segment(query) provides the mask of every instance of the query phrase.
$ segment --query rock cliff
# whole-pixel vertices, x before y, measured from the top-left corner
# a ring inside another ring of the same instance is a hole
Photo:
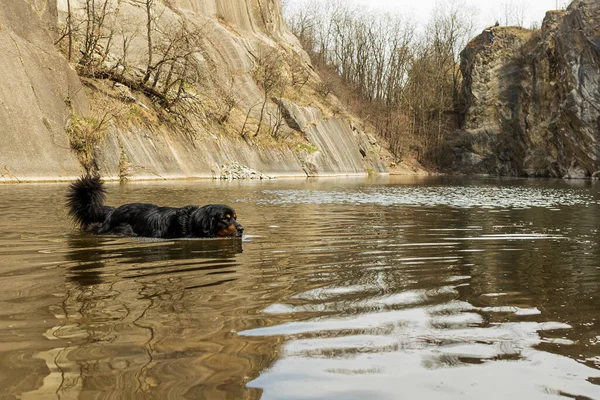
[[[92,166],[108,179],[152,179],[156,178],[231,177],[232,166],[242,171],[254,171],[248,177],[344,175],[386,171],[390,155],[344,108],[334,96],[318,92],[320,81],[297,40],[288,30],[282,18],[280,0],[188,0],[154,1],[153,20],[157,27],[168,27],[176,24],[198,27],[203,49],[195,58],[202,69],[199,83],[189,91],[194,108],[173,116],[161,109],[149,93],[109,79],[103,74],[78,76],[74,68],[83,51],[81,43],[75,46],[71,63],[66,61],[65,38],[55,45],[64,33],[67,16],[67,2],[56,0],[0,0],[0,74],[3,82],[0,91],[0,181],[70,180]],[[148,52],[145,40],[143,2],[121,1],[107,14],[105,25],[111,23],[110,35],[103,35],[97,49],[110,49],[104,53],[96,51],[91,57],[100,58],[107,69],[142,76]],[[257,73],[261,66],[272,61],[277,63],[288,86],[277,95],[269,93]],[[71,0],[72,19],[83,18],[85,1]],[[128,58],[127,64],[121,62],[126,51]]]
[[[600,22],[600,3],[596,0],[576,0],[564,11],[549,11],[540,30],[532,31],[514,27],[494,27],[494,41],[490,42],[490,34],[487,30],[471,41],[461,55],[461,65],[465,111],[462,128],[447,139],[445,167],[465,173],[519,176],[583,178],[590,177],[600,169],[599,151],[600,127]]]
[[[45,180],[54,180],[78,174],[80,166],[70,147],[65,131],[65,126],[72,109],[79,113],[87,113],[87,101],[76,73],[55,49],[48,28],[52,18],[52,11],[47,8],[36,10],[24,1],[0,0],[0,181],[13,181],[34,179]]]

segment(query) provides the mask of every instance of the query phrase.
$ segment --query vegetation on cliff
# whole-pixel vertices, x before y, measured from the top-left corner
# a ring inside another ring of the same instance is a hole
[[[234,11],[218,11],[214,14],[191,11],[174,2],[164,2],[156,0],[67,0],[66,7],[60,15],[56,42],[68,60],[74,64],[85,85],[88,96],[94,99],[89,120],[105,120],[107,113],[112,123],[118,126],[141,123],[145,129],[181,132],[193,142],[200,134],[210,139],[217,133],[242,139],[250,145],[274,148],[282,146],[297,153],[302,164],[315,164],[307,168],[314,174],[323,169],[316,164],[330,162],[313,160],[325,157],[341,158],[320,146],[307,130],[323,131],[321,124],[331,118],[345,120],[348,127],[353,118],[313,71],[301,49],[286,37],[286,29],[277,26],[276,20],[281,17],[277,8],[278,2],[268,2],[245,10],[250,13],[247,21],[232,21]],[[72,121],[69,131],[72,146],[85,169],[95,168],[100,164],[92,161],[101,140],[92,135],[90,145],[82,143],[81,124]],[[375,142],[368,144],[364,132],[356,130],[357,141],[350,158],[356,158],[354,153],[365,159],[363,170],[382,170],[382,157],[388,157],[374,148]],[[251,32],[241,32],[246,22],[250,24]],[[149,118],[156,122],[152,126],[142,121]],[[301,114],[306,112],[312,116],[307,122]],[[142,110],[142,118],[130,118]],[[85,121],[73,114],[73,121]],[[309,153],[301,149],[317,149]],[[352,173],[357,164],[353,160]]]
[[[444,137],[458,127],[462,107],[461,90],[462,79],[459,68],[459,53],[474,32],[469,11],[455,2],[439,5],[422,33],[411,20],[401,16],[380,12],[367,12],[352,3],[333,1],[306,1],[289,4],[286,14],[289,25],[311,57],[313,64],[323,79],[323,84],[340,97],[350,109],[368,123],[389,142],[391,151],[400,158],[410,155],[430,166],[437,166],[440,158],[439,150]]]

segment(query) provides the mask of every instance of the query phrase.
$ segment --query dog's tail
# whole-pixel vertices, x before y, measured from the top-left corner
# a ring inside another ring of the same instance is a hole
[[[106,191],[99,176],[93,176],[87,175],[78,179],[70,185],[66,203],[69,210],[69,214],[72,218],[82,229],[86,230],[95,223],[103,223],[106,217],[106,207],[104,207],[105,195]]]

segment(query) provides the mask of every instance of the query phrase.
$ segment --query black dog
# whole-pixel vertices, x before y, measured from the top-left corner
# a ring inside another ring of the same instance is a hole
[[[233,236],[242,236],[243,228],[236,220],[237,216],[233,209],[225,205],[187,206],[181,208],[165,207],[144,203],[132,203],[123,205],[117,208],[104,205],[106,191],[99,177],[86,176],[79,179],[70,185],[67,201],[69,209],[69,214],[82,229],[96,234],[113,234],[159,238],[203,238]]]

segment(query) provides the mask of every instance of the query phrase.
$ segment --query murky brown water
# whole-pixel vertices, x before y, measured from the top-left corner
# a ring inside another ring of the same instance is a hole
[[[234,205],[247,233],[243,240],[152,241],[139,239],[82,235],[70,226],[62,203],[66,185],[0,185],[0,398],[198,398],[332,399],[539,398],[557,396],[600,399],[600,185],[582,182],[420,180],[381,178],[377,179],[335,179],[258,182],[191,182],[108,184],[110,204],[144,201],[173,205],[218,202]]]

